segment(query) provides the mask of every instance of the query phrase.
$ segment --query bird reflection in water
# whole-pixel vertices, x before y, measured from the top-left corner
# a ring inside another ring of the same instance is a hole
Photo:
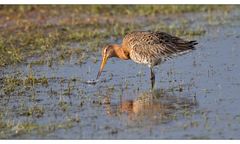
[[[174,119],[180,114],[184,112],[188,112],[192,110],[193,107],[197,106],[197,102],[195,97],[189,98],[181,96],[175,96],[173,92],[169,92],[168,90],[161,89],[157,89],[152,91],[148,91],[140,93],[136,99],[132,100],[121,101],[120,103],[116,104],[111,104],[109,97],[106,97],[105,102],[105,107],[106,111],[109,116],[118,116],[127,115],[127,118],[131,120],[135,120],[139,121],[144,120],[152,120],[158,122],[167,122]]]

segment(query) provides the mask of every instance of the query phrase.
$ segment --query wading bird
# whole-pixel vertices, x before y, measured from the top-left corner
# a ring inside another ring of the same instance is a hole
[[[150,69],[151,77],[150,77],[152,89],[154,87],[155,81],[155,75],[153,69],[153,67],[175,56],[183,54],[195,49],[194,45],[198,44],[195,40],[193,41],[187,41],[175,36],[173,36],[164,32],[137,31],[129,33],[125,36],[123,40],[121,45],[113,44],[108,45],[103,48],[102,51],[102,61],[99,72],[98,71],[97,79],[99,78],[104,67],[108,59],[112,57],[116,57],[121,59],[124,60],[128,60],[130,59],[137,63],[148,65]]]

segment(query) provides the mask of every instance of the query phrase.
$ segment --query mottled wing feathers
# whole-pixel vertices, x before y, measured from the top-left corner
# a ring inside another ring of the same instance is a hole
[[[198,44],[197,43],[196,41],[186,41],[182,39],[168,34],[163,32],[133,32],[127,35],[126,35],[124,39],[123,40],[123,46],[124,44],[126,48],[127,47],[130,52],[130,56],[132,60],[138,63],[148,64],[149,65],[153,66],[165,60],[177,55],[188,52],[189,51],[194,49],[194,45]]]

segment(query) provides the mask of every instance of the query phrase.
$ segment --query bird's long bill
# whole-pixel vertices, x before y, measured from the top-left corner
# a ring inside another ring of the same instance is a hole
[[[102,70],[103,70],[106,63],[108,59],[107,55],[106,57],[105,55],[102,60],[102,62],[97,76],[97,80],[99,78],[102,72]]]

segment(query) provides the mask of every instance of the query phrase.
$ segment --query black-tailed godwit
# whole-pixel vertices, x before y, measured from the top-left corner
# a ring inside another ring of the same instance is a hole
[[[124,60],[128,60],[130,59],[137,63],[149,65],[147,66],[150,68],[151,74],[151,85],[153,89],[155,82],[155,75],[153,69],[153,67],[173,57],[181,54],[186,53],[196,48],[194,46],[198,43],[194,40],[195,41],[187,41],[175,36],[173,36],[164,32],[137,31],[129,33],[125,36],[123,40],[121,45],[115,44],[111,44],[104,47],[102,51],[102,61],[99,72],[98,71],[97,79],[99,78],[104,67],[108,59],[112,57],[116,57],[121,59]]]

